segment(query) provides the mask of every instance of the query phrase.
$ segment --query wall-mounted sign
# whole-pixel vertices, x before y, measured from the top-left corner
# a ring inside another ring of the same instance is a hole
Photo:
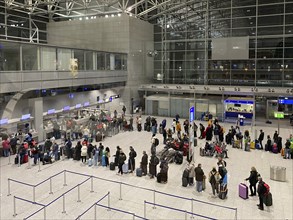
[[[83,106],[80,104],[76,104],[76,108],[81,108]]]
[[[3,125],[8,123],[8,119],[6,118],[0,120],[0,125]]]
[[[30,119],[31,115],[32,114],[24,114],[26,115],[22,115],[21,120],[25,120]]]
[[[54,114],[55,113],[55,109],[49,109],[47,113],[48,114]]]
[[[89,106],[89,102],[85,102],[83,106],[85,107]]]
[[[63,111],[69,111],[70,110],[70,106],[65,106],[64,108],[63,106]]]
[[[279,119],[280,118],[284,118],[284,112],[274,112],[274,117]]]

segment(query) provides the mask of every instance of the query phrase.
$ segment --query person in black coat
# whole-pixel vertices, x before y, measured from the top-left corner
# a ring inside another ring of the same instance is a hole
[[[126,159],[126,156],[122,150],[123,149],[120,149],[120,153],[118,163],[118,174],[117,172],[118,176],[120,172],[121,174],[122,176],[123,174],[123,170],[122,168]]]
[[[267,136],[267,141],[265,149],[267,151],[272,151],[272,141],[270,137],[270,135]]]
[[[277,142],[278,153],[280,153],[282,148],[282,137],[279,136]]]
[[[155,178],[153,177],[157,176],[157,166],[159,163],[159,159],[156,157],[157,156],[152,154],[150,160],[149,166],[149,170],[150,178]]]
[[[129,164],[128,168],[130,171],[131,174],[135,169],[135,158],[137,155],[133,147],[131,145],[130,148],[129,157],[128,164]]]
[[[260,130],[260,134],[258,139],[261,149],[263,149],[263,147],[262,142],[264,138],[264,134],[263,130]]]
[[[75,149],[75,158],[74,159],[79,161],[81,157],[81,150],[82,146],[80,141],[78,141],[76,146]]]
[[[211,141],[213,136],[213,130],[211,126],[208,126],[206,129],[206,139],[207,141]]]
[[[115,166],[118,166],[119,162],[120,150],[121,150],[119,146],[118,145],[116,149],[118,149],[116,151],[114,163],[115,163]]]
[[[148,158],[148,154],[147,156],[146,151],[143,151],[143,155],[141,160],[141,164],[142,174],[143,176],[147,175],[147,170]]]
[[[255,167],[252,167],[250,172],[250,176],[244,180],[247,180],[245,181],[249,180],[250,186],[250,192],[251,192],[250,196],[256,196],[256,185],[258,181],[258,174]]]
[[[257,192],[259,197],[259,204],[257,205],[260,210],[264,210],[263,204],[263,200],[267,190],[266,191],[266,186],[265,188],[264,183],[261,177],[259,177],[258,180],[259,184],[258,182]]]

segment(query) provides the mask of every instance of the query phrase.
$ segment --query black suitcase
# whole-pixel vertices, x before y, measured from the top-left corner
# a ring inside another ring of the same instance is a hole
[[[220,191],[218,195],[219,198],[223,200],[227,197],[228,189],[227,190],[227,185],[222,186],[222,184],[220,187]]]
[[[147,131],[150,132],[150,127],[149,124],[146,128]]]
[[[15,164],[18,164],[19,163],[19,159],[18,154],[15,158]]]
[[[272,196],[272,195],[269,191],[268,195],[264,196],[263,201],[266,206],[272,206],[273,205]]]
[[[200,150],[200,156],[204,156],[204,149],[202,148],[198,149]]]
[[[148,124],[144,123],[144,128],[145,132],[147,129],[147,125]]]
[[[137,128],[140,133],[142,129],[142,128],[141,124],[138,124]]]
[[[182,177],[182,185],[183,187],[187,187],[188,183],[188,179],[184,177]]]
[[[115,170],[115,164],[116,163],[112,162],[110,164],[110,170]]]
[[[157,175],[157,182],[160,183],[162,182],[162,175],[163,174],[159,173]]]
[[[141,177],[142,177],[142,169],[141,168],[137,168],[136,171],[136,176]]]

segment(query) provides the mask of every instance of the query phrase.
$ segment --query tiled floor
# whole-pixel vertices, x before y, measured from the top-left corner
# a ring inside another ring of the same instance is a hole
[[[8,178],[25,182],[34,185],[63,170],[67,170],[106,179],[106,180],[93,178],[93,186],[94,192],[91,192],[91,179],[80,186],[80,202],[78,202],[78,187],[74,189],[65,195],[65,209],[66,213],[62,213],[63,209],[63,197],[46,208],[46,219],[75,219],[93,204],[110,191],[110,207],[122,210],[143,217],[145,213],[147,219],[189,219],[191,216],[183,211],[191,212],[193,207],[193,212],[199,215],[217,219],[235,219],[235,210],[218,206],[237,208],[237,219],[293,219],[292,210],[292,176],[293,160],[283,160],[281,156],[262,151],[254,150],[247,152],[229,147],[229,159],[226,159],[228,172],[228,185],[229,191],[227,199],[223,200],[211,197],[211,188],[208,182],[206,191],[197,194],[194,187],[189,186],[185,188],[181,186],[182,173],[186,165],[186,160],[182,165],[170,164],[168,184],[160,184],[148,177],[137,177],[133,174],[128,174],[121,176],[116,175],[117,170],[110,172],[109,168],[101,167],[95,168],[86,166],[77,161],[67,160],[55,162],[51,165],[40,166],[41,172],[37,166],[33,166],[29,170],[25,164],[19,167],[13,164],[8,166],[8,158],[0,158],[1,168],[1,219],[23,219],[42,207],[17,200],[16,205],[17,216],[13,217],[13,196],[21,197],[33,201],[33,191],[32,187],[11,182],[10,186],[11,196],[7,196],[8,188]],[[243,201],[238,195],[238,186],[249,174],[251,166],[255,166],[264,179],[270,185],[273,198],[273,206],[262,211],[257,209],[258,197],[253,197]],[[140,162],[143,150],[150,154],[151,133],[134,131],[120,133],[104,140],[103,144],[111,149],[111,156],[115,153],[117,144],[122,147],[128,157],[129,146],[133,146],[137,152],[136,165]],[[35,199],[37,203],[47,204],[64,193],[88,178],[88,177],[74,174],[67,172],[66,177],[67,186],[63,186],[64,180],[64,173],[52,178],[52,188],[53,194],[49,194],[50,190],[50,180],[35,188]],[[118,212],[114,210],[110,211],[100,206],[96,206],[96,219],[140,219],[131,214]],[[273,164],[286,167],[287,181],[283,182],[270,181],[270,168]],[[195,163],[201,163],[206,175],[216,164],[217,158],[199,157],[199,147],[195,147]],[[241,127],[242,131],[247,129],[253,132],[262,128],[266,134],[272,135],[277,128],[274,124],[269,127],[265,124],[259,123],[257,127]],[[280,127],[280,133],[284,141],[293,131],[291,127]],[[144,205],[144,200],[153,204],[155,196],[155,203],[183,210],[182,212],[160,207],[153,208],[151,204]],[[95,213],[94,206],[80,219],[94,219]],[[44,210],[35,215],[30,219],[44,219]],[[108,196],[98,204],[108,206]],[[159,150],[163,148],[162,135],[158,134],[160,141]],[[165,194],[177,195],[189,199],[176,198]],[[206,142],[200,139],[197,144],[201,146]],[[227,131],[231,124],[222,124]],[[167,119],[167,127],[171,126],[171,119]],[[193,216],[197,219],[205,219],[199,216]],[[209,205],[208,202],[219,206]],[[156,118],[160,122],[163,118]],[[145,189],[133,187],[135,185]],[[120,188],[122,201],[120,200]],[[12,163],[14,158],[10,157]],[[192,203],[191,198],[195,199]]]

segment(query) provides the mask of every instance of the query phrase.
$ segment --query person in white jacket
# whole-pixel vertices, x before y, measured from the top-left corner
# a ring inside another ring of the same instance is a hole
[[[87,153],[87,146],[85,145],[83,145],[81,149],[81,159],[82,163],[86,163]]]

